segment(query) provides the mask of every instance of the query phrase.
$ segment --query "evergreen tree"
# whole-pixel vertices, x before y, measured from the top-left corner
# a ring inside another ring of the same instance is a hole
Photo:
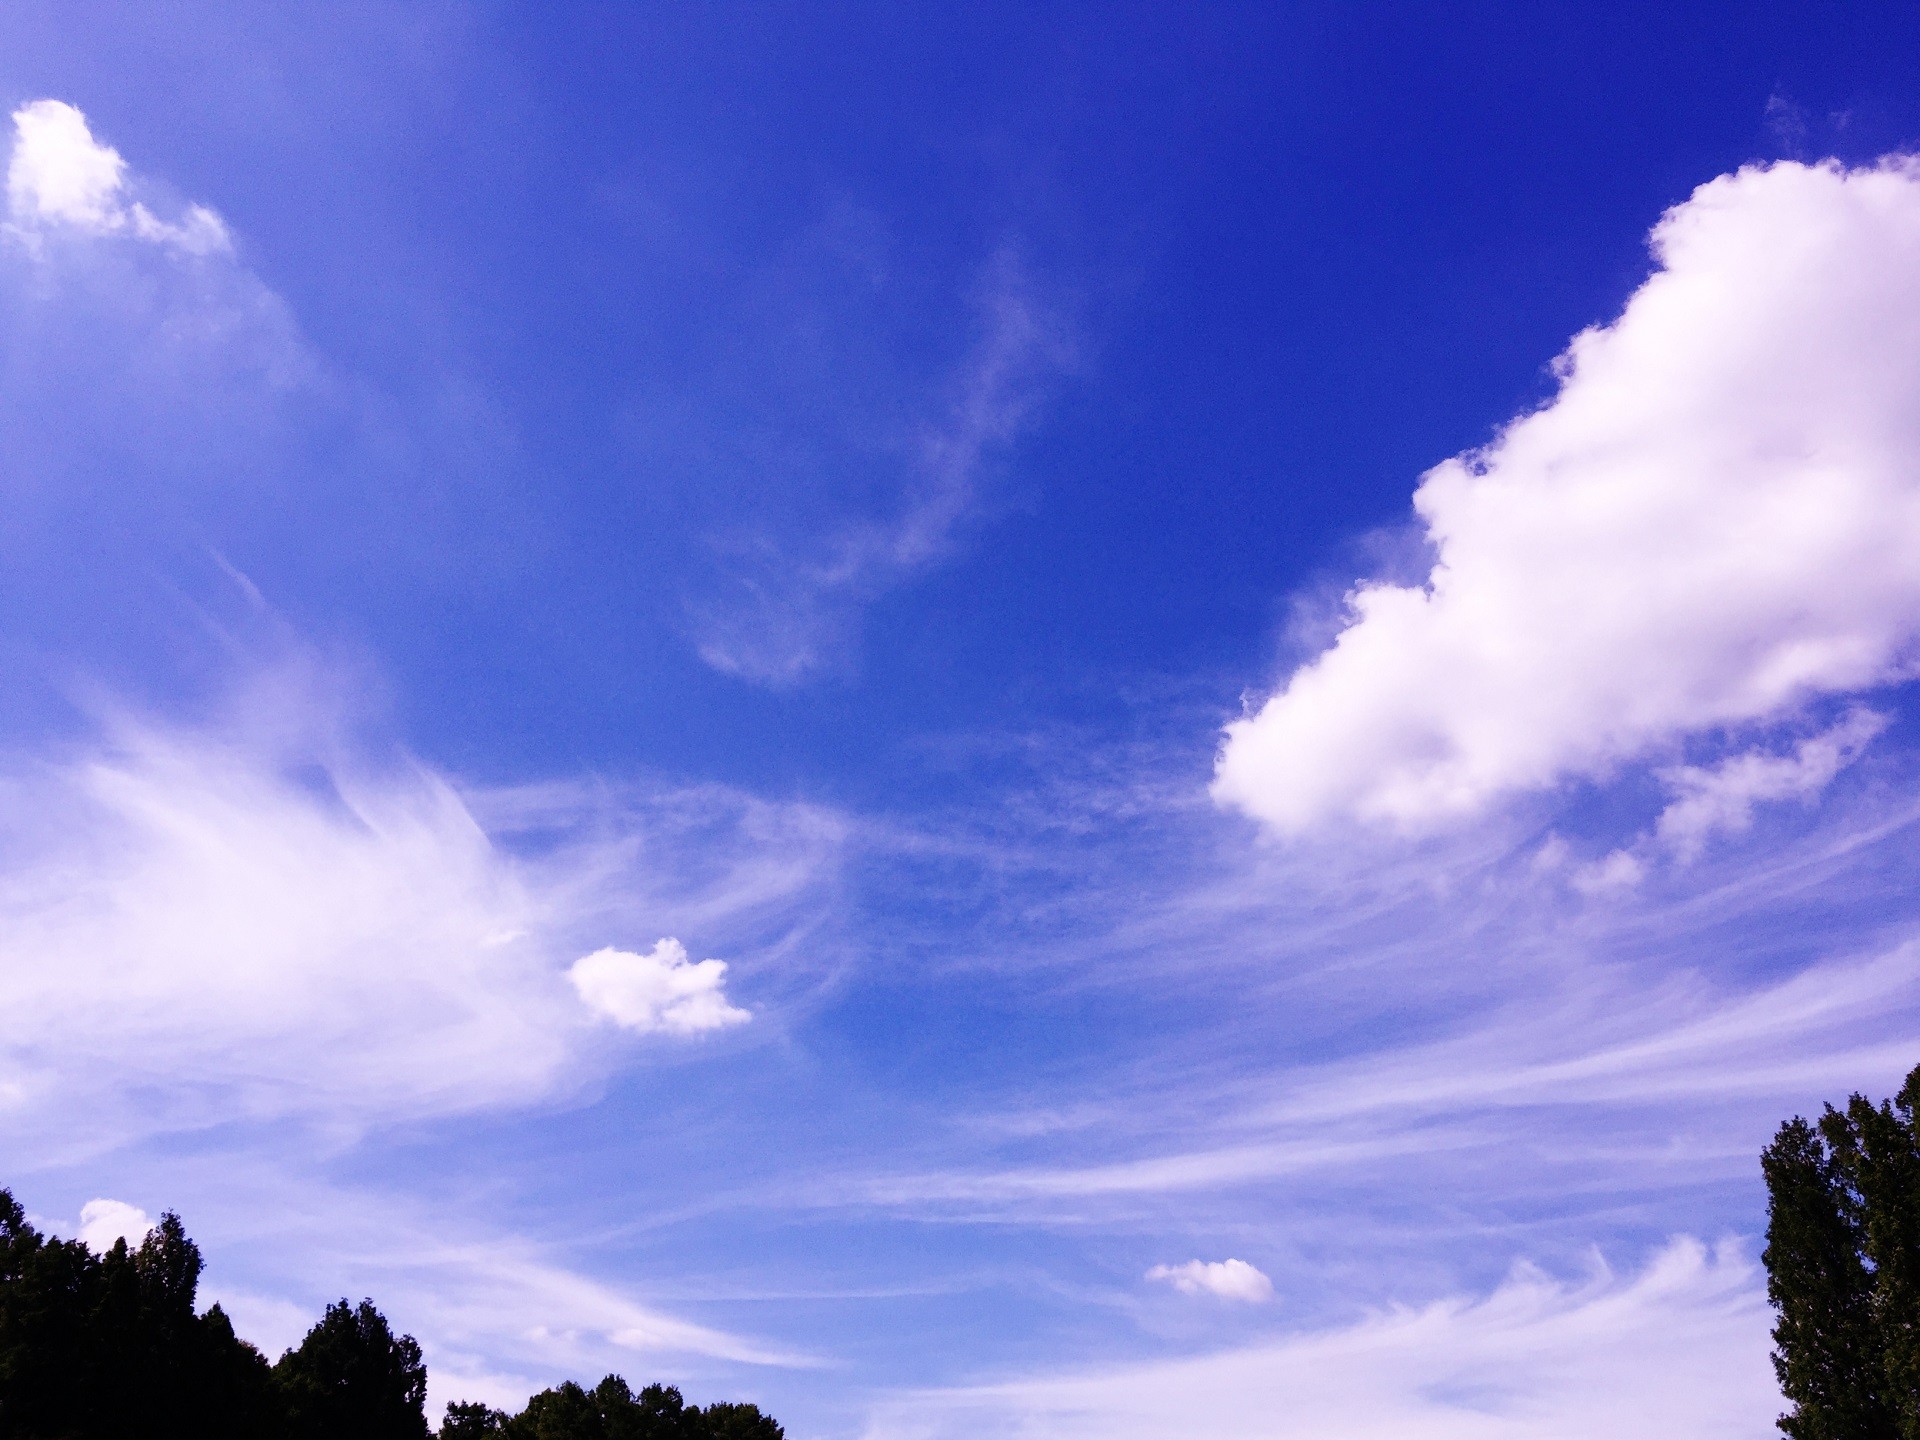
[[[88,1333],[95,1261],[84,1243],[44,1238],[30,1225],[11,1192],[0,1191],[0,1440],[34,1440],[35,1436],[85,1435],[92,1368]]]
[[[1766,1263],[1770,1298],[1778,1312],[1774,1365],[1784,1394],[1793,1407],[1778,1424],[1794,1440],[1920,1440],[1920,1114],[1920,1071],[1917,1067],[1894,1100],[1877,1106],[1855,1094],[1843,1112],[1828,1105],[1817,1125],[1797,1117],[1784,1125],[1761,1158],[1770,1200]]]
[[[279,1411],[265,1359],[235,1336],[226,1316],[216,1307],[203,1316],[194,1312],[202,1258],[176,1215],[168,1214],[135,1250],[120,1241],[98,1258],[82,1243],[39,1236],[11,1195],[0,1190],[0,1440],[251,1440],[271,1440],[281,1434]]]
[[[395,1337],[383,1315],[366,1299],[356,1308],[344,1299],[330,1306],[299,1347],[287,1352],[273,1369],[289,1416],[288,1435],[306,1440],[427,1440],[428,1428],[424,1413],[427,1374],[419,1346],[411,1336]]]
[[[40,1235],[9,1191],[0,1190],[0,1440],[428,1440],[424,1408],[427,1375],[419,1345],[409,1336],[396,1336],[372,1302],[332,1304],[303,1341],[273,1365],[239,1336],[219,1306],[196,1312],[203,1258],[176,1214],[168,1213],[136,1247],[119,1240],[102,1256],[81,1242]],[[623,1378],[609,1374],[591,1392],[570,1382],[534,1396],[516,1417],[474,1402],[449,1404],[439,1440],[785,1440],[781,1427],[750,1404],[687,1405],[677,1388],[655,1384],[635,1393]]]

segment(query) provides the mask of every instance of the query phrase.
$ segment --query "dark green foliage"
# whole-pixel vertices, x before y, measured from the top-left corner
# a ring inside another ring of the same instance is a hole
[[[0,1440],[430,1440],[424,1409],[427,1374],[420,1347],[411,1336],[396,1335],[372,1302],[332,1304],[302,1342],[273,1365],[236,1334],[221,1308],[195,1310],[202,1255],[170,1212],[136,1249],[122,1241],[98,1257],[84,1243],[38,1234],[10,1192],[0,1189]],[[571,1382],[535,1396],[517,1417],[474,1403],[450,1404],[438,1440],[782,1440],[782,1428],[750,1404],[687,1407],[678,1389],[653,1384],[635,1395],[622,1377],[608,1376],[590,1392]]]
[[[456,1402],[449,1405],[439,1433],[440,1440],[482,1440],[502,1434],[508,1418],[506,1414],[476,1402]]]
[[[138,1436],[148,1440],[267,1440],[279,1433],[271,1377],[264,1358],[237,1337],[217,1306],[202,1317],[194,1311],[202,1258],[176,1217],[169,1213],[135,1251],[119,1241],[105,1256],[95,1257],[83,1243],[40,1236],[9,1192],[0,1191],[0,1440],[90,1440]]]
[[[784,1429],[752,1404],[725,1402],[717,1402],[706,1407],[704,1412],[708,1436],[713,1440],[784,1440]]]
[[[512,1417],[472,1404],[450,1405],[439,1435],[440,1440],[466,1440],[470,1437],[502,1436],[504,1440],[784,1440],[784,1429],[752,1404],[717,1403],[704,1409],[686,1405],[678,1388],[652,1384],[636,1395],[620,1375],[608,1375],[590,1392],[571,1381],[533,1396],[520,1414]]]
[[[428,1428],[424,1413],[427,1374],[420,1348],[411,1336],[394,1337],[385,1319],[368,1299],[356,1308],[344,1299],[332,1305],[298,1348],[288,1352],[273,1369],[288,1409],[288,1435],[299,1440],[322,1440],[353,1435],[358,1440],[426,1440]]]
[[[1828,1106],[1816,1126],[1798,1117],[1784,1125],[1761,1158],[1770,1198],[1767,1250],[1770,1297],[1779,1314],[1774,1362],[1782,1389],[1793,1407],[1778,1423],[1793,1440],[1920,1440],[1920,1113],[1920,1071],[1917,1067],[1893,1101],[1876,1106],[1855,1094],[1843,1112]]]

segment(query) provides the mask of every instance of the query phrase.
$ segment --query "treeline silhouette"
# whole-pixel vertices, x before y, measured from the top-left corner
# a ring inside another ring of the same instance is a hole
[[[201,1314],[195,1305],[203,1258],[176,1215],[169,1212],[136,1248],[121,1240],[100,1256],[82,1242],[39,1234],[9,1191],[0,1190],[0,1440],[432,1440],[425,1408],[427,1369],[414,1338],[395,1334],[371,1302],[332,1304],[302,1342],[273,1363],[235,1332],[218,1304]],[[675,1388],[652,1384],[636,1394],[616,1375],[589,1390],[571,1382],[535,1395],[517,1416],[469,1402],[450,1404],[437,1434],[446,1440],[784,1440],[783,1428],[752,1404],[687,1405]]]

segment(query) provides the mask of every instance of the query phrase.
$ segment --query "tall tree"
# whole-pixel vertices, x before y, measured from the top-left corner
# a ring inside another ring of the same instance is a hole
[[[356,1308],[343,1298],[331,1306],[298,1347],[287,1352],[273,1369],[289,1413],[288,1435],[306,1440],[427,1440],[428,1427],[424,1412],[427,1373],[420,1348],[411,1336],[395,1336],[383,1315],[366,1299]]]
[[[120,1240],[102,1257],[81,1243],[38,1235],[11,1194],[0,1190],[0,1440],[124,1440],[270,1440],[283,1432],[266,1360],[237,1336],[218,1306],[199,1316],[195,1308],[202,1258],[176,1215],[168,1214],[135,1249]]]
[[[97,1262],[83,1243],[40,1236],[10,1192],[0,1191],[0,1440],[23,1440],[44,1435],[82,1434],[91,1382],[96,1380],[88,1332]]]
[[[1920,1440],[1920,1114],[1920,1068],[1916,1068],[1893,1101],[1875,1105],[1856,1093],[1843,1111],[1827,1105],[1817,1125],[1798,1117],[1784,1124],[1761,1158],[1769,1195],[1768,1245],[1764,1254],[1770,1297],[1777,1311],[1774,1364],[1783,1392],[1793,1407],[1778,1424],[1794,1440]]]
[[[196,1311],[203,1255],[171,1212],[135,1247],[120,1239],[102,1256],[80,1242],[39,1234],[9,1191],[0,1189],[0,1440],[428,1440],[424,1408],[427,1374],[420,1348],[411,1336],[397,1335],[370,1301],[332,1304],[302,1342],[273,1365],[237,1335],[220,1306]],[[678,1389],[655,1384],[637,1393],[618,1375],[609,1375],[590,1391],[570,1382],[533,1397],[517,1417],[472,1402],[449,1405],[439,1440],[783,1440],[782,1427],[750,1404],[687,1405]]]

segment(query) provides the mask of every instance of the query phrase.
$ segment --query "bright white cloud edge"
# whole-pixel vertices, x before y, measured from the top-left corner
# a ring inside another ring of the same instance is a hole
[[[125,1240],[130,1247],[137,1247],[157,1223],[140,1208],[126,1202],[104,1198],[88,1201],[82,1208],[76,1236],[97,1253],[105,1253],[119,1240]]]
[[[1900,158],[1864,170],[1782,163],[1717,178],[1664,216],[1651,236],[1659,267],[1612,324],[1581,333],[1558,363],[1559,394],[1479,451],[1447,461],[1423,477],[1413,504],[1436,559],[1425,585],[1360,584],[1339,637],[1254,712],[1228,726],[1215,773],[1214,796],[1288,835],[1344,820],[1414,831],[1473,817],[1506,797],[1670,752],[1685,739],[1796,719],[1810,703],[1910,678],[1920,630],[1920,284],[1920,162]]]
[[[163,221],[143,202],[129,198],[126,163],[117,150],[96,140],[82,110],[59,100],[40,98],[13,111],[14,141],[7,172],[8,212],[12,233],[30,238],[48,227],[58,226],[93,235],[121,234],[191,255],[226,253],[232,249],[231,237],[222,219],[205,205],[189,204],[178,222]]]

